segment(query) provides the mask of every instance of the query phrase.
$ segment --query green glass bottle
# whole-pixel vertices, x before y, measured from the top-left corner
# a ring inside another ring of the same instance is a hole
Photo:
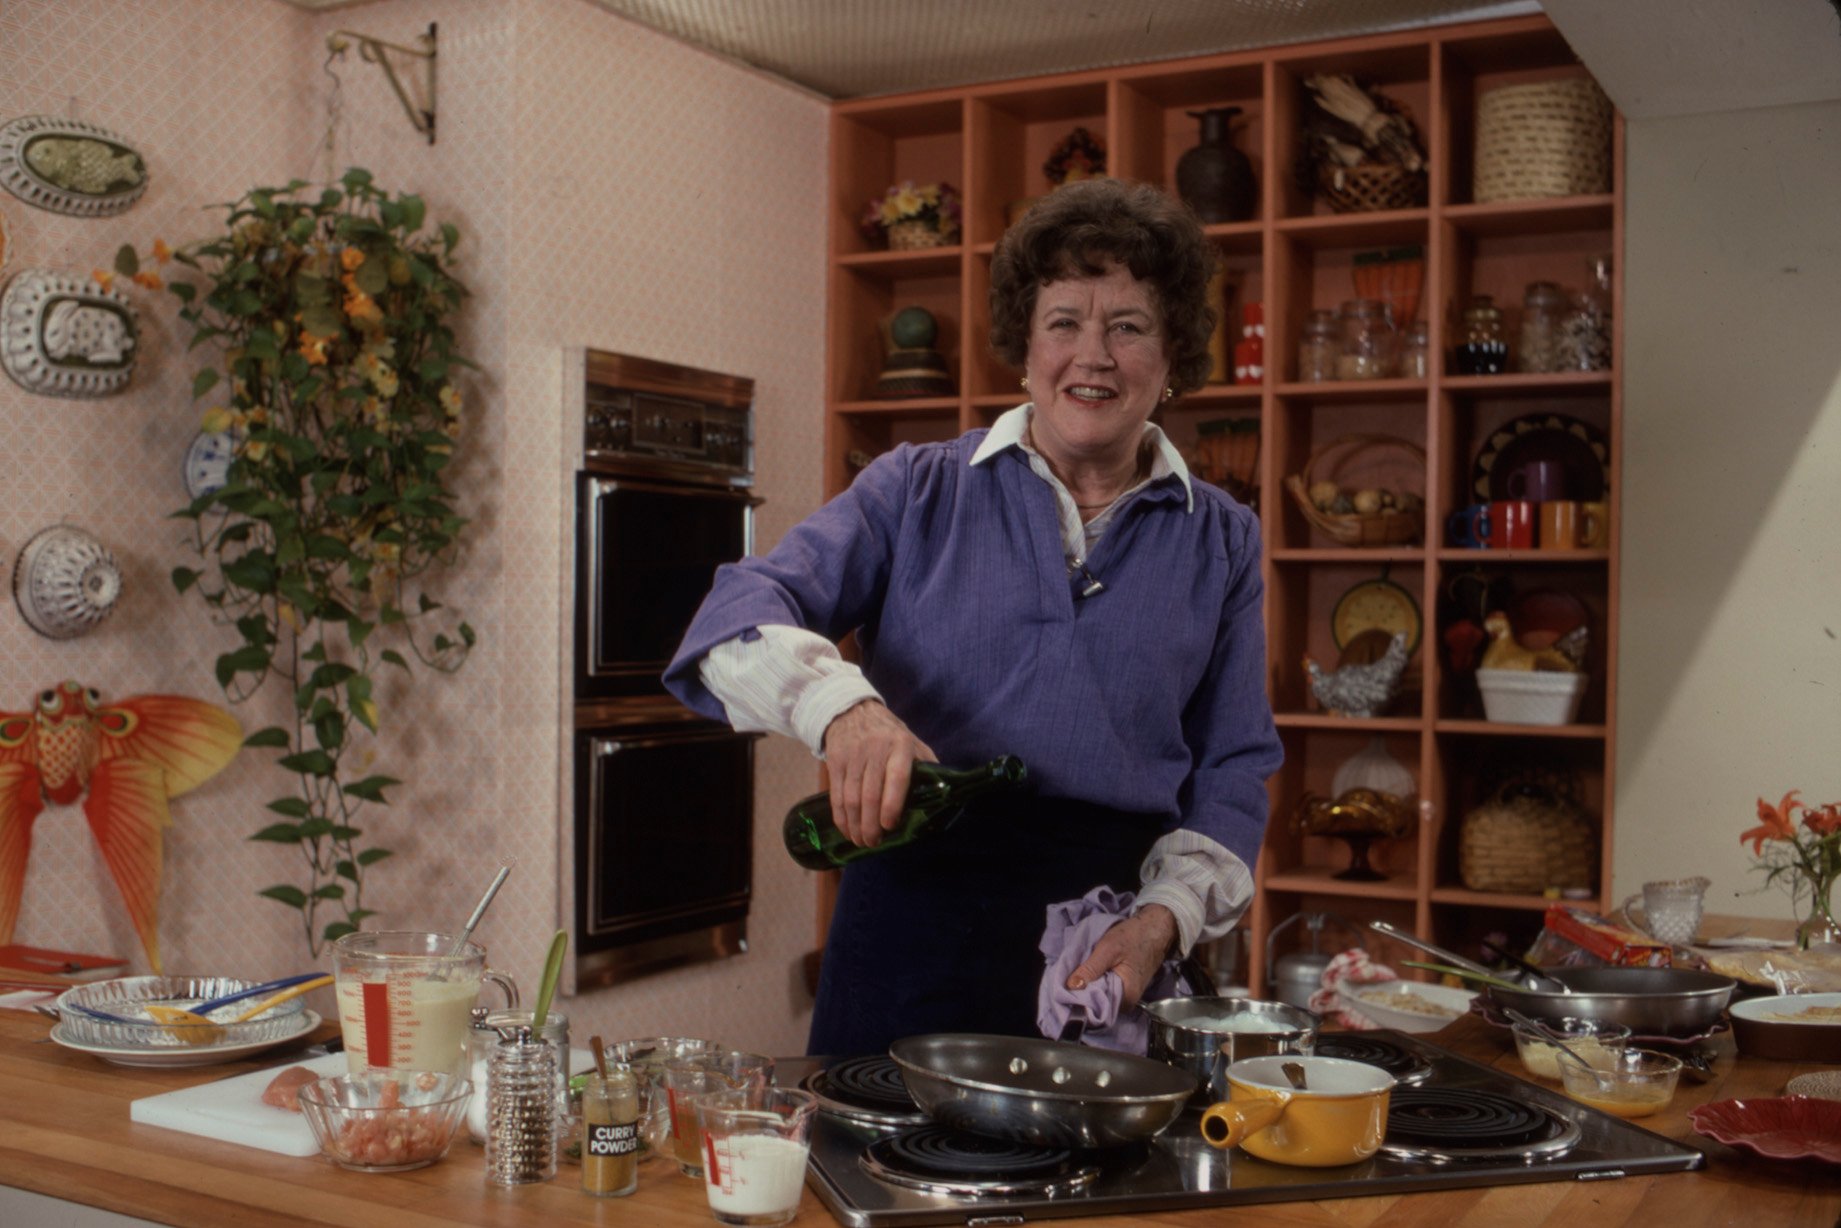
[[[956,820],[970,801],[983,795],[1017,786],[1027,775],[1023,762],[1012,756],[1003,756],[976,768],[954,769],[923,761],[914,762],[904,811],[894,830],[885,832],[879,844],[865,847],[854,844],[836,827],[828,792],[816,793],[798,802],[787,812],[782,835],[788,852],[799,865],[812,870],[836,869],[864,856],[907,845],[928,832],[942,830]]]

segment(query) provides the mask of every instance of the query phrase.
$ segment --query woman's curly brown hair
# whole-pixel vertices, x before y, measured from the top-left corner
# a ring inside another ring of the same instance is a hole
[[[1107,260],[1124,266],[1136,279],[1149,282],[1162,317],[1172,388],[1179,394],[1203,387],[1212,366],[1207,344],[1219,316],[1207,301],[1207,287],[1217,255],[1188,208],[1152,185],[1092,177],[1065,184],[1047,195],[1001,237],[992,258],[990,345],[999,358],[1016,369],[1025,366],[1037,293],[1044,284],[1071,276],[1103,276]]]

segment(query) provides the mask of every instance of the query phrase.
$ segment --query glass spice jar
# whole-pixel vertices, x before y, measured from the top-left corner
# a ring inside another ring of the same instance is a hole
[[[1383,379],[1393,374],[1397,357],[1398,340],[1385,304],[1373,299],[1354,299],[1343,302],[1340,315],[1341,348],[1337,365],[1337,377],[1342,380]]]
[[[605,1079],[596,1073],[586,1077],[582,1100],[583,1124],[581,1184],[584,1192],[597,1196],[615,1197],[633,1194],[638,1184],[638,1128],[639,1104],[636,1078],[630,1066],[610,1063]]]
[[[1509,352],[1501,310],[1494,305],[1492,295],[1475,295],[1463,312],[1463,323],[1453,350],[1452,365],[1455,373],[1461,375],[1500,374],[1507,369]]]
[[[1522,316],[1515,356],[1515,370],[1527,373],[1545,373],[1560,370],[1560,340],[1563,320],[1570,309],[1568,298],[1558,285],[1549,281],[1535,281],[1526,286],[1522,307]]]
[[[1588,287],[1572,299],[1572,306],[1561,325],[1557,357],[1559,370],[1591,371],[1608,369],[1611,364],[1611,257],[1604,255],[1592,259],[1588,264]]]
[[[1416,322],[1407,331],[1402,343],[1399,362],[1399,373],[1403,378],[1426,379],[1429,373],[1429,326],[1424,322]]]
[[[1342,349],[1336,315],[1328,309],[1313,310],[1303,326],[1298,351],[1298,368],[1297,379],[1302,382],[1323,382],[1337,379],[1338,361]]]

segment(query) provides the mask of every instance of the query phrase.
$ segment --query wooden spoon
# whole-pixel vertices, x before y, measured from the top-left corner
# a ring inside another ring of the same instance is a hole
[[[333,982],[332,975],[324,975],[299,983],[262,1001],[230,1020],[218,1022],[190,1010],[149,1002],[142,1007],[147,1013],[181,1040],[191,1045],[214,1045],[222,1042],[225,1026],[247,1021],[271,1007]]]

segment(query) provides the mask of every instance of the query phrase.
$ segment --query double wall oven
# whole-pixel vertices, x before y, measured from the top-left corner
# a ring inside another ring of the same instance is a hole
[[[660,677],[719,566],[750,553],[757,498],[753,495],[752,380],[591,350],[587,353],[583,467],[576,478],[576,573],[574,622],[575,946],[578,985],[607,984],[693,961],[725,957],[745,950],[751,888],[754,738],[692,714],[665,691]]]

